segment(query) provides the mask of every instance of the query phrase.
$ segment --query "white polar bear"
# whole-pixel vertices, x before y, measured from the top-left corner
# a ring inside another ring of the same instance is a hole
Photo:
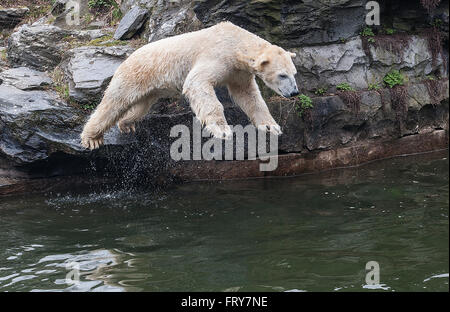
[[[270,131],[278,135],[282,131],[271,115],[255,81],[255,76],[261,78],[267,86],[283,97],[298,95],[298,90],[295,79],[296,69],[291,58],[296,56],[229,22],[223,22],[209,28],[168,38],[145,45],[134,52],[119,66],[106,90],[102,100],[86,124],[81,135],[82,145],[93,150],[103,144],[103,134],[116,123],[122,132],[135,131],[135,122],[142,118],[159,98],[172,96],[181,93],[186,96],[195,115],[214,137],[228,139],[232,134],[223,113],[223,107],[215,95],[214,86],[226,86],[233,101],[242,108],[255,126],[264,131]]]

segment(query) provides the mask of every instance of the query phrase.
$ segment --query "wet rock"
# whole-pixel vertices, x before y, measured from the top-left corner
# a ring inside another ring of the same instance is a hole
[[[25,67],[19,67],[6,70],[0,73],[0,82],[2,83],[11,85],[19,89],[24,90],[34,90],[41,89],[46,86],[49,86],[52,82],[49,76],[44,72],[42,72]]]
[[[10,28],[10,29],[14,28],[17,24],[19,24],[29,11],[30,10],[26,7],[14,8],[1,8],[0,6],[0,29],[6,29]]]
[[[446,112],[448,108],[448,102],[444,101],[441,105],[434,107],[427,88],[423,83],[407,85],[405,102],[407,115],[400,114],[398,104],[391,102],[390,90],[386,89],[378,91],[366,91],[360,92],[359,106],[357,110],[337,95],[313,98],[314,107],[304,112],[300,115],[295,102],[276,98],[268,101],[269,108],[277,122],[282,126],[283,134],[280,138],[279,150],[285,152],[306,152],[329,149],[356,144],[370,140],[390,139],[418,133],[427,130],[448,129],[448,116]],[[443,86],[442,93],[448,101],[448,80],[439,82]]]
[[[127,46],[96,47],[92,46],[86,46],[69,50],[65,61],[63,67],[69,82],[69,96],[74,100],[80,103],[97,103],[100,101],[104,91],[118,66],[122,63],[124,59],[135,50]]]
[[[148,15],[147,10],[142,8],[138,6],[135,6],[125,14],[120,22],[118,27],[114,35],[114,39],[118,40],[129,39],[133,37],[137,31],[139,31],[146,19]]]
[[[13,162],[17,165],[45,159],[53,152],[60,151],[71,153],[81,150],[78,141],[77,133],[73,130],[79,128],[83,118],[75,108],[69,106],[60,100],[56,93],[49,91],[23,91],[14,86],[3,83],[0,87],[0,158],[5,158]]]

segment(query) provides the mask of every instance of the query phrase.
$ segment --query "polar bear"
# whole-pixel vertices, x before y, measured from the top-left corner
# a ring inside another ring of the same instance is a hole
[[[284,98],[299,94],[295,78],[296,70],[292,60],[295,55],[229,22],[223,22],[208,28],[164,39],[145,45],[134,52],[119,66],[105,92],[102,100],[85,125],[81,135],[81,142],[84,147],[94,149],[103,144],[103,134],[116,123],[121,132],[135,131],[135,123],[148,113],[151,106],[161,97],[171,97],[180,92],[187,98],[194,113],[212,136],[219,138],[228,139],[233,135],[224,115],[223,107],[217,98],[214,90],[215,86],[226,86],[234,103],[240,106],[254,125],[263,131],[269,131],[277,135],[281,134],[281,128],[272,117],[255,81],[256,75],[269,87]]]

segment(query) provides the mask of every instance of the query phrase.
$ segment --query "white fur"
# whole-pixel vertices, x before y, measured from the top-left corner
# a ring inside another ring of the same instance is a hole
[[[242,108],[254,125],[263,130],[281,134],[281,129],[272,117],[261,95],[255,80],[255,75],[259,77],[276,92],[284,96],[298,92],[294,77],[296,70],[291,60],[292,54],[229,22],[225,22],[205,29],[168,38],[148,44],[137,50],[119,66],[105,92],[103,99],[84,127],[81,137],[83,146],[91,149],[98,148],[103,142],[103,134],[116,123],[122,132],[135,131],[135,122],[142,118],[159,98],[171,96],[181,93],[186,96],[194,113],[212,135],[219,138],[230,138],[231,131],[224,116],[223,107],[215,95],[214,86],[226,86],[234,102]]]

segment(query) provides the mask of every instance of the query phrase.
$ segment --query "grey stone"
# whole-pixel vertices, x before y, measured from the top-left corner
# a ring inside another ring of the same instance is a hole
[[[325,86],[334,86],[340,83],[346,82],[355,88],[362,89],[367,87],[366,71],[368,66],[369,59],[363,51],[361,39],[358,36],[349,40],[345,43],[340,43],[292,49],[290,49],[298,55],[293,59],[298,71],[297,81],[301,89],[311,90]]]
[[[67,46],[67,42],[64,41],[64,38],[72,34],[55,26],[47,25],[41,25],[31,26],[26,24],[21,26],[18,30],[11,35],[8,40],[8,59],[13,64],[21,66],[28,66],[37,69],[45,70],[53,68],[61,62],[63,49]]]
[[[13,28],[18,24],[19,24],[29,11],[30,10],[26,7],[14,8],[1,8],[0,6],[0,29],[4,29]]]
[[[267,0],[245,1],[195,0],[194,10],[198,19],[206,26],[212,25],[223,20],[228,20],[250,31],[255,33],[272,42],[289,48],[312,44],[320,44],[334,42],[355,36],[364,25],[366,11],[365,6],[366,1],[360,0],[353,1],[343,0],[327,1],[326,5],[319,1],[287,1]]]
[[[69,96],[74,100],[81,103],[87,103],[98,102],[101,98],[104,91],[118,66],[122,63],[124,59],[135,50],[127,46],[98,47],[86,46],[69,50],[65,61],[64,72],[66,73],[69,83]]]
[[[114,35],[114,39],[119,40],[132,38],[136,32],[140,30],[148,16],[147,10],[142,8],[138,6],[135,6],[125,14],[120,22],[118,27]]]
[[[49,76],[44,72],[37,71],[26,67],[19,67],[6,70],[0,73],[0,82],[14,86],[19,89],[24,90],[34,90],[41,89],[46,86],[49,86],[52,82]]]
[[[64,52],[70,47],[69,42],[73,40],[78,41],[87,41],[101,37],[105,35],[103,30],[67,30],[51,25],[44,24],[31,26],[26,23],[18,28],[16,32],[12,33],[8,40],[8,44],[7,53],[8,59],[13,66],[25,66],[40,70],[49,70],[55,68],[62,60]]]
[[[74,128],[79,127],[83,119],[77,112],[75,108],[71,107],[60,101],[56,93],[49,91],[23,91],[11,85],[5,84],[0,84],[0,156],[9,160],[17,164],[21,164],[46,159],[54,151],[61,150],[70,153],[81,150],[78,140],[77,132],[74,132]]]

